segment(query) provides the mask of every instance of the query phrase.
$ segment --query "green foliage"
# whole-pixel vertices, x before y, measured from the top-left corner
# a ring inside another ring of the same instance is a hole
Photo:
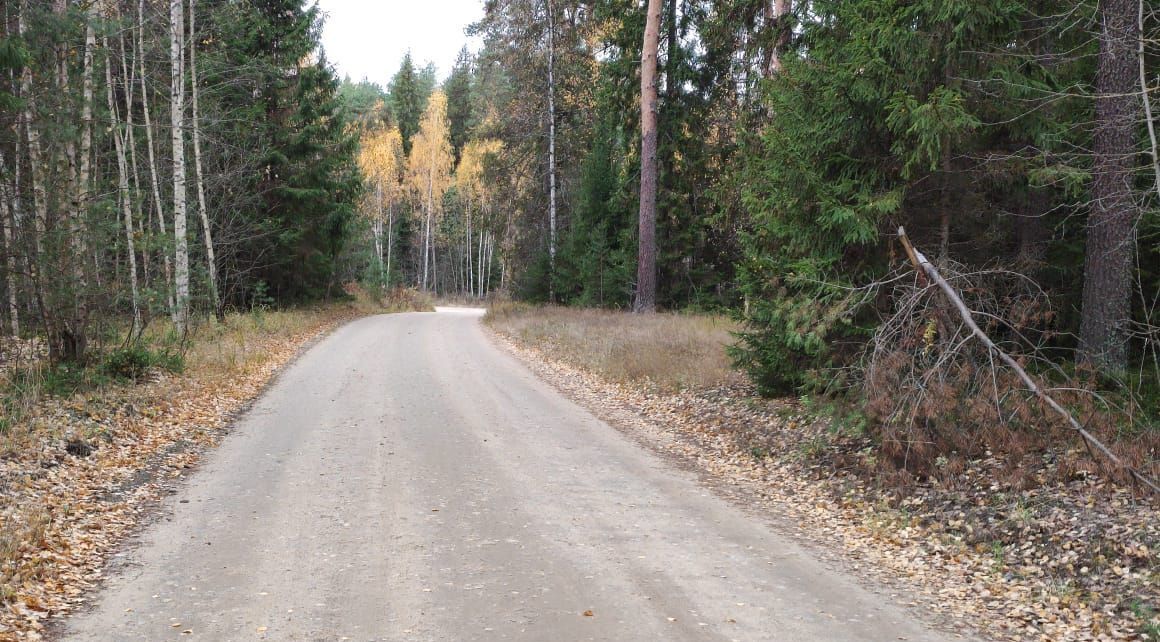
[[[449,135],[456,164],[458,164],[463,148],[468,141],[472,116],[471,57],[465,46],[458,57],[450,75],[444,84],[443,90],[448,99],[447,116],[450,130]]]
[[[389,100],[394,119],[398,125],[403,141],[404,152],[409,156],[413,137],[418,133],[420,120],[425,109],[428,92],[424,92],[420,86],[420,80],[416,74],[410,51],[405,56],[399,70],[392,79],[389,89]]]
[[[1049,191],[1031,186],[1083,171],[1062,164],[1054,175],[1042,164],[1018,161],[1015,153],[989,167],[971,157],[997,155],[992,149],[1024,149],[1067,142],[1052,120],[1053,110],[1066,108],[1065,100],[1037,112],[1028,108],[1028,94],[1058,83],[1029,53],[1033,37],[1026,4],[1009,0],[827,1],[811,4],[812,19],[802,22],[796,44],[801,55],[786,55],[783,68],[764,88],[763,109],[771,115],[756,135],[744,141],[738,166],[741,200],[750,217],[741,238],[745,258],[739,266],[739,280],[749,308],[734,356],[767,394],[842,385],[830,369],[850,365],[873,327],[876,302],[853,295],[857,288],[883,277],[899,256],[887,241],[898,224],[906,224],[917,244],[931,252],[956,241],[956,259],[970,261],[975,250],[985,262],[995,260],[995,246],[978,242],[994,229],[993,211],[1035,212],[1037,218],[1066,197],[1067,187],[1053,184]],[[951,238],[939,238],[939,219],[951,222]]]
[[[634,213],[616,194],[623,192],[622,178],[613,151],[623,144],[623,130],[614,123],[612,118],[606,117],[595,134],[592,146],[583,164],[574,215],[561,243],[555,280],[555,289],[561,301],[572,305],[610,307],[628,307],[632,296],[632,281],[635,277],[635,243],[630,231],[635,220]]]
[[[388,96],[379,85],[365,80],[353,83],[347,78],[342,81],[338,91],[338,97],[343,105],[346,118],[364,128],[369,128],[388,125],[392,119],[391,110],[387,103]]]
[[[115,379],[126,380],[138,380],[147,374],[150,369],[157,368],[174,373],[178,373],[184,370],[184,358],[180,352],[165,348],[157,350],[152,350],[142,344],[136,344],[131,346],[113,351],[104,356],[101,366],[102,371],[107,375]]]

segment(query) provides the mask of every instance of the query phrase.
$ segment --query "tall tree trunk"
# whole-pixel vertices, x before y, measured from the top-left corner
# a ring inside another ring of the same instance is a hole
[[[436,249],[436,245],[433,239],[431,246],[432,285],[432,291],[437,297],[439,294],[439,290],[438,271]]]
[[[792,34],[790,22],[790,16],[792,9],[791,0],[767,0],[767,27],[774,30],[772,41],[767,54],[766,76],[771,77],[782,70],[782,57],[788,45]]]
[[[480,268],[478,276],[478,297],[482,299],[484,295],[484,231],[480,230],[479,237],[478,260]]]
[[[940,214],[939,247],[938,262],[940,267],[945,267],[949,261],[951,222],[951,211],[954,206],[952,183],[951,141],[949,136],[943,136],[941,144],[941,180],[943,187],[943,192],[940,199]]]
[[[1134,228],[1137,212],[1132,193],[1133,161],[1136,152],[1138,104],[1135,70],[1139,34],[1134,0],[1100,0],[1099,9],[1101,27],[1096,82],[1097,93],[1096,128],[1093,140],[1094,158],[1094,176],[1092,186],[1092,210],[1089,217],[1079,346],[1080,360],[1109,372],[1124,371],[1128,360],[1128,325],[1131,298]]]
[[[382,181],[381,178],[377,181],[377,190],[376,188],[378,214],[374,222],[373,229],[375,240],[376,252],[376,256],[379,268],[380,284],[380,290],[385,292],[386,284],[385,279],[386,275],[384,262],[383,233],[382,227],[383,211],[383,196]]]
[[[135,226],[139,226],[143,220],[142,211],[142,193],[135,133],[136,127],[133,117],[135,101],[136,69],[135,62],[130,64],[123,31],[118,36],[122,76],[124,89],[126,145],[128,150],[130,174],[132,182],[133,208],[136,221]],[[148,285],[150,278],[148,256],[143,248],[141,254],[144,282]],[[139,52],[133,51],[134,60],[138,57]],[[121,19],[119,7],[116,18]]]
[[[79,156],[71,140],[66,143],[65,150],[70,170],[69,177],[73,182],[73,201],[68,222],[71,272],[73,280],[72,297],[72,314],[49,339],[56,344],[59,357],[77,362],[83,361],[87,347],[87,327],[89,314],[88,295],[88,268],[85,257],[89,256],[85,221],[91,204],[92,182],[93,114],[94,90],[94,58],[96,39],[93,24],[96,17],[92,6],[85,11],[85,35],[82,61],[81,94],[81,134]],[[62,51],[57,88],[66,95],[71,91],[68,69],[68,55]],[[63,15],[67,12],[67,3],[61,2],[57,10]]]
[[[554,0],[546,0],[548,19],[548,85],[549,125],[549,155],[548,159],[549,189],[549,301],[555,301],[554,293],[557,240],[557,187],[556,142],[555,73],[556,52],[555,43],[555,23]]]
[[[423,265],[422,288],[424,291],[428,291],[428,284],[431,241],[431,213],[429,205],[424,206],[425,213],[423,248]]]
[[[657,60],[662,4],[661,0],[648,0],[646,24],[642,53],[641,74],[641,124],[642,132],[638,262],[637,288],[633,311],[640,313],[656,312],[656,223],[657,169]]]
[[[108,106],[110,115],[115,152],[117,160],[118,180],[118,193],[123,219],[129,267],[133,318],[132,334],[135,338],[142,330],[142,322],[136,256],[135,238],[132,211],[128,164],[123,135],[113,88],[111,51],[106,38],[103,45],[107,55],[105,70]]]
[[[16,267],[16,250],[15,246],[17,235],[16,218],[15,213],[17,206],[10,184],[5,178],[0,184],[0,227],[2,231],[5,252],[4,269],[7,295],[8,319],[11,336],[16,337],[20,335],[19,305],[17,292]],[[7,175],[7,165],[1,151],[0,154],[0,174]]]
[[[183,334],[188,330],[190,298],[187,223],[185,141],[185,94],[183,57],[184,45],[184,0],[170,0],[170,42],[171,88],[170,103],[172,138],[174,234],[175,240],[175,306],[176,328],[179,334]]]
[[[1153,188],[1160,196],[1160,148],[1160,143],[1158,143],[1149,90],[1146,67],[1146,58],[1144,34],[1145,6],[1145,0],[1137,0],[1137,26],[1139,34],[1137,52],[1137,57],[1139,68],[1139,84],[1147,129],[1149,145],[1148,149],[1151,160],[1154,182]]]
[[[486,276],[483,297],[486,297],[488,292],[490,289],[490,282],[492,269],[494,246],[494,238],[491,234],[487,234],[487,244],[485,264],[485,272]]]
[[[468,198],[466,205],[466,218],[465,241],[464,249],[466,264],[466,282],[468,285],[467,289],[470,294],[474,295],[474,282],[475,284],[472,255],[472,244],[471,215],[470,198]]]
[[[212,306],[217,317],[222,320],[224,311],[222,307],[219,295],[216,262],[212,233],[206,203],[200,136],[199,111],[199,93],[196,57],[197,43],[195,22],[196,0],[189,0],[189,56],[191,99],[191,122],[199,216],[201,221],[206,255]]]
[[[386,250],[387,258],[384,284],[388,286],[391,276],[391,266],[393,242],[393,200],[388,206],[388,225],[386,239]]]
[[[668,0],[665,20],[666,28],[666,41],[665,86],[665,99],[669,109],[674,109],[677,103],[679,88],[679,83],[676,79],[677,65],[679,60],[680,42],[678,0]]]
[[[154,128],[153,128],[145,63],[144,32],[144,16],[145,0],[139,0],[137,22],[137,45],[139,54],[138,61],[140,72],[140,85],[142,93],[142,104],[147,146],[153,202],[157,217],[158,230],[162,239],[167,239],[169,233],[165,217],[155,147]],[[172,320],[177,321],[177,310],[173,294],[173,276],[167,241],[162,253],[162,262],[168,306]]]
[[[29,274],[37,307],[47,334],[51,335],[57,331],[57,321],[55,310],[46,303],[48,299],[44,273],[44,241],[48,225],[48,210],[45,167],[39,128],[36,121],[37,108],[31,67],[26,62],[21,71],[21,97],[25,105],[21,115],[28,144],[27,154],[29,162],[33,209],[33,218],[29,260]],[[21,2],[18,18],[18,32],[22,37],[25,32],[27,8],[26,2]]]

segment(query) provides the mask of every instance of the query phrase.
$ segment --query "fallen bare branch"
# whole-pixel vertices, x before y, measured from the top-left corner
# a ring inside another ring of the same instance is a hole
[[[1050,395],[1045,392],[1017,361],[994,343],[986,333],[982,331],[975,321],[971,311],[934,265],[918,250],[910,242],[903,227],[899,227],[898,234],[908,254],[925,275],[941,289],[972,333],[988,350],[1014,371],[1026,388],[1067,421],[1071,428],[1082,437],[1087,447],[1096,449],[1114,464],[1125,471],[1135,480],[1156,494],[1160,494],[1160,486],[1154,481],[1127,464],[1098,439],[1084,428],[1076,418]]]

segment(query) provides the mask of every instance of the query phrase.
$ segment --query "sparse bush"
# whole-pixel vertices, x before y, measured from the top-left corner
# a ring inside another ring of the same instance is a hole
[[[125,380],[138,380],[145,376],[150,369],[157,368],[171,372],[181,372],[184,368],[184,357],[178,352],[169,349],[153,350],[139,344],[111,352],[105,357],[101,367],[105,373],[114,378]]]

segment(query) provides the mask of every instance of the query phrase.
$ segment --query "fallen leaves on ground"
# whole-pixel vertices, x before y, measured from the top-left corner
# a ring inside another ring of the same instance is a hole
[[[825,451],[833,446],[828,421],[805,411],[793,401],[761,399],[745,384],[668,394],[646,384],[614,383],[551,356],[509,334],[497,333],[496,338],[536,373],[602,419],[703,474],[722,491],[772,517],[776,526],[813,548],[818,556],[843,562],[850,570],[892,590],[891,599],[904,606],[923,608],[938,626],[966,634],[978,631],[990,639],[1036,642],[1069,642],[1160,639],[1160,559],[1160,510],[1128,489],[1094,474],[1021,492],[1000,482],[997,457],[972,461],[960,472],[913,486],[905,493],[840,463],[841,458]],[[873,449],[842,453],[846,457],[875,457]]]
[[[153,374],[150,382],[134,386],[116,386],[66,399],[44,399],[20,427],[21,437],[0,445],[0,641],[40,640],[48,622],[85,603],[88,590],[100,582],[108,558],[165,494],[173,493],[175,482],[198,463],[201,453],[221,440],[237,414],[256,398],[279,370],[297,355],[302,347],[359,313],[348,307],[336,307],[313,313],[300,325],[255,336],[246,348],[250,356],[227,369],[191,369],[186,375]]]

